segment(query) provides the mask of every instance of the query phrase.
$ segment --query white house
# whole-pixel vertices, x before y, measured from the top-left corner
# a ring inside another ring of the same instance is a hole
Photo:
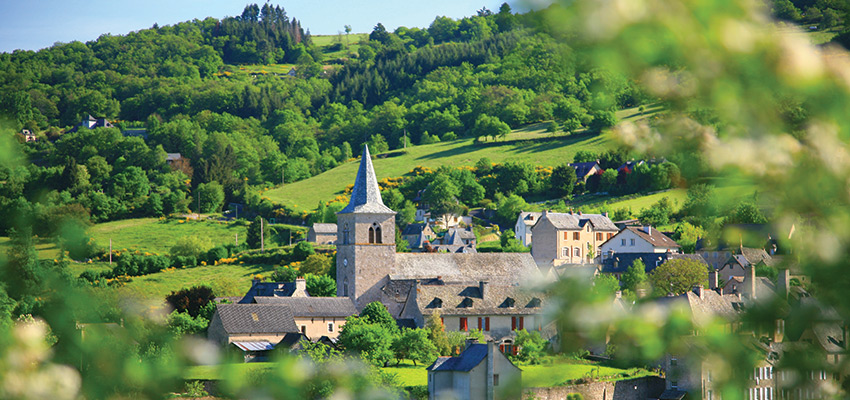
[[[531,229],[538,220],[542,214],[541,212],[527,212],[521,211],[517,219],[514,230],[516,238],[521,241],[524,246],[529,246],[532,242],[532,236]]]
[[[634,226],[626,227],[601,245],[601,254],[604,259],[607,255],[622,253],[664,253],[671,252],[676,253],[680,251],[680,246],[674,241],[661,232],[649,226],[633,227]]]

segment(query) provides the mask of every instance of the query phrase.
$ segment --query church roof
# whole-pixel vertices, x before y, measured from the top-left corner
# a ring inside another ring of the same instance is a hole
[[[477,282],[481,280],[486,280],[494,284],[510,284],[519,283],[523,279],[532,279],[540,274],[538,267],[529,253],[397,253],[395,267],[390,275],[390,279],[421,279],[439,277],[446,282]]]
[[[353,213],[367,213],[396,214],[393,210],[385,206],[382,200],[379,188],[368,148],[368,146],[364,144],[363,152],[361,157],[361,161],[349,204],[338,214]]]

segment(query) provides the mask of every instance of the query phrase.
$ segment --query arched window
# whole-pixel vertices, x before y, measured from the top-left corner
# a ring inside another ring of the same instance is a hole
[[[347,297],[348,295],[348,280],[346,277],[343,284],[343,291],[342,295],[343,297]]]
[[[382,231],[380,225],[377,225],[375,228],[376,243],[382,243]]]
[[[368,233],[369,237],[368,238],[368,243],[375,243],[375,231],[373,227],[370,227]]]
[[[343,244],[349,244],[349,228],[347,223],[344,224],[343,235]]]

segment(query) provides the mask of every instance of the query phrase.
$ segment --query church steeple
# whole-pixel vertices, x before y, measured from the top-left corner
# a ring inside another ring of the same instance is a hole
[[[371,160],[368,146],[364,144],[360,165],[351,196],[350,203],[338,214],[351,213],[368,213],[395,214],[395,212],[384,205]]]

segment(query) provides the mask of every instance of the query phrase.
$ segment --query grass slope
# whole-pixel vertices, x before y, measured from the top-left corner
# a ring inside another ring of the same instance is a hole
[[[539,165],[555,165],[571,161],[578,150],[604,151],[612,145],[613,141],[609,134],[598,136],[577,135],[552,138],[542,128],[536,131],[524,130],[521,134],[529,139],[515,140],[511,136],[505,141],[474,143],[472,139],[462,139],[428,145],[414,146],[404,150],[391,151],[386,158],[376,158],[373,162],[378,179],[402,176],[418,166],[434,168],[444,165],[472,165],[485,156],[493,162],[523,161]],[[347,185],[353,184],[359,162],[350,162],[316,176],[267,191],[264,195],[274,202],[284,204],[302,210],[310,210],[316,207],[319,201],[327,201],[342,193]],[[537,140],[530,139],[537,136]]]
[[[133,277],[131,282],[115,290],[123,297],[128,297],[151,302],[153,306],[158,306],[170,292],[200,284],[204,284],[212,287],[216,296],[240,296],[245,294],[251,286],[251,278],[257,274],[268,274],[273,270],[273,266],[255,265],[236,265],[201,266],[192,268],[169,270],[139,277]]]
[[[195,236],[209,239],[213,245],[229,243],[234,243],[237,233],[241,244],[247,236],[247,224],[243,222],[230,223],[207,221],[188,221],[173,219],[160,220],[155,218],[143,218],[116,221],[95,225],[89,231],[97,245],[107,249],[111,237],[113,244],[113,249],[133,249],[162,254],[168,253],[170,248],[182,237]]]
[[[476,143],[473,139],[459,139],[454,141],[415,146],[402,150],[394,150],[381,155],[386,157],[372,160],[378,179],[402,176],[418,166],[434,168],[444,165],[472,165],[485,156],[495,163],[512,162],[528,162],[535,165],[553,166],[572,161],[576,152],[583,150],[600,153],[613,147],[617,143],[611,132],[599,135],[576,134],[568,136],[561,132],[556,134],[546,132],[547,122],[528,125],[514,130],[503,140]],[[272,201],[304,211],[314,209],[319,201],[327,201],[342,193],[347,185],[353,184],[359,162],[349,162],[311,178],[271,189],[263,194]],[[649,106],[642,113],[637,107],[618,111],[617,116],[621,121],[634,121],[650,117],[662,111],[661,106]]]

